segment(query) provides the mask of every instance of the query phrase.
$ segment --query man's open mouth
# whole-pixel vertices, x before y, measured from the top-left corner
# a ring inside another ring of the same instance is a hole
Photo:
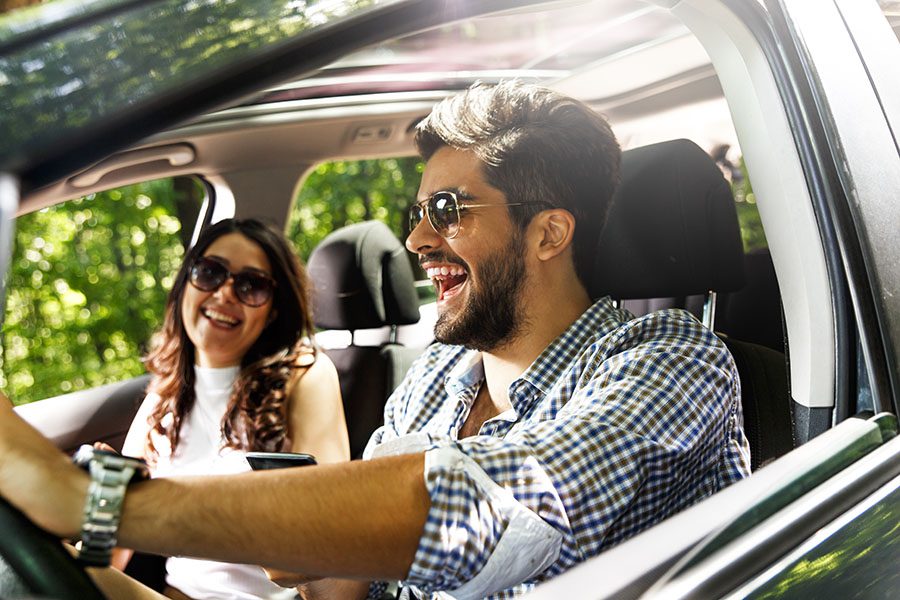
[[[449,266],[430,267],[425,271],[434,284],[437,291],[437,298],[439,301],[452,296],[459,292],[463,283],[467,280],[468,275],[463,267],[458,265],[447,265]]]
[[[201,313],[215,325],[226,328],[234,328],[241,324],[241,320],[232,316],[208,307],[201,308]]]

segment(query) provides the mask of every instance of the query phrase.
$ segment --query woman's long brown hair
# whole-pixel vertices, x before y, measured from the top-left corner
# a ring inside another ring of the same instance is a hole
[[[148,390],[161,398],[149,419],[150,430],[146,444],[148,459],[153,463],[159,454],[152,441],[153,432],[168,438],[173,454],[178,444],[181,424],[195,403],[195,349],[185,330],[181,310],[182,298],[193,262],[218,238],[229,233],[240,233],[260,246],[267,255],[277,282],[272,306],[275,316],[245,355],[222,424],[222,432],[226,447],[257,451],[281,451],[289,446],[287,419],[287,397],[290,380],[298,368],[298,357],[304,353],[316,353],[311,341],[313,330],[306,272],[282,233],[254,219],[229,219],[217,223],[203,231],[196,243],[187,253],[167,299],[163,326],[155,337],[145,363],[152,376]],[[173,420],[163,425],[167,414],[172,414]]]

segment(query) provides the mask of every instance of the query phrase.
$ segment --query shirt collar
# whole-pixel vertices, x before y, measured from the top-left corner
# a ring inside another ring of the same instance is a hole
[[[574,361],[587,345],[599,339],[620,325],[627,317],[614,306],[612,301],[608,296],[599,299],[592,305],[543,351],[538,357],[513,384],[520,380],[526,381],[538,389],[542,394],[546,394],[549,388]]]
[[[465,350],[458,361],[448,373],[445,379],[446,388],[455,396],[461,395],[464,391],[481,383],[484,378],[484,371],[481,352],[473,350]]]

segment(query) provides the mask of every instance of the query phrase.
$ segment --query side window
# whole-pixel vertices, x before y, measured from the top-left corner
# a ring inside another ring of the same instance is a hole
[[[312,250],[329,233],[346,225],[375,219],[385,222],[401,240],[405,240],[408,230],[407,220],[408,208],[415,200],[424,164],[416,157],[329,162],[320,164],[308,175],[294,202],[286,228],[287,237],[293,242],[299,255],[306,263]],[[429,284],[419,287],[420,300],[424,303],[434,301],[433,287]],[[410,254],[410,259],[419,279],[426,278]]]
[[[151,336],[162,322],[165,300],[197,220],[206,190],[198,179],[181,177],[146,182],[92,194],[17,218],[14,251],[7,282],[6,315],[0,335],[0,387],[19,405],[130,378],[145,372],[141,360]]]
[[[736,205],[737,215],[739,220],[744,248],[745,252],[764,249],[768,247],[755,198],[743,157],[739,155],[732,157],[734,151],[727,143],[715,147],[710,151],[710,155],[722,171],[731,186]]]

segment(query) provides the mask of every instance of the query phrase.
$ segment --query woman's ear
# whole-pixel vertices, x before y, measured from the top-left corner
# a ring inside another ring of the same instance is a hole
[[[278,315],[277,311],[278,310],[273,307],[270,312],[267,318],[266,323],[266,327],[267,327],[273,322],[276,320]]]
[[[556,208],[543,211],[532,219],[532,226],[536,227],[536,233],[538,238],[537,257],[541,260],[549,260],[559,255],[571,246],[575,228],[575,218],[568,210]]]

